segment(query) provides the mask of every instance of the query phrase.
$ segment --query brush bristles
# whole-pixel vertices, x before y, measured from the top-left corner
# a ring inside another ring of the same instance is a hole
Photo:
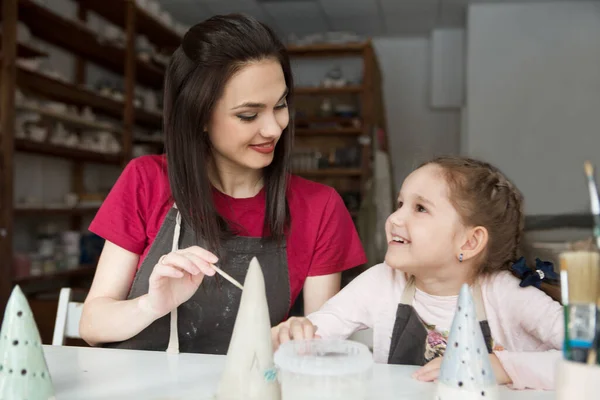
[[[572,252],[565,252],[560,254],[560,269],[566,271],[568,276],[569,304],[596,304],[598,300],[598,296],[600,275],[600,256],[598,252],[588,251],[576,251]]]
[[[593,176],[593,166],[591,162],[589,161],[585,161],[584,166],[585,173],[588,178],[594,177]]]

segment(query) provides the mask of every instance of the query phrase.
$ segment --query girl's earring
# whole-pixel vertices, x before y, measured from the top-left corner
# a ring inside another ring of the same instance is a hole
[[[460,253],[459,256],[459,262],[463,262],[463,253]]]

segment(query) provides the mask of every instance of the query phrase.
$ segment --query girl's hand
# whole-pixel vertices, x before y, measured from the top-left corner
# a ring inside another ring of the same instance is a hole
[[[414,379],[425,382],[430,382],[438,379],[443,358],[444,357],[437,357],[416,371],[412,376]],[[499,385],[512,383],[512,381],[502,366],[498,358],[495,354],[489,354],[493,372]]]
[[[271,329],[271,334],[274,352],[282,344],[291,340],[297,340],[312,339],[319,336],[315,334],[317,327],[312,324],[311,321],[304,317],[291,317],[286,321],[279,324]]]
[[[443,358],[442,356],[435,358],[417,370],[412,376],[414,379],[425,382],[430,382],[436,380],[438,378]]]
[[[149,290],[142,303],[144,308],[154,316],[160,318],[191,298],[198,288],[205,275],[212,276],[216,273],[210,265],[219,261],[215,255],[198,246],[193,246],[163,255],[155,266],[149,278]]]
[[[493,352],[490,356],[490,359],[495,376],[497,381],[499,385],[506,384],[511,384],[512,380],[503,367],[500,361],[496,355]]]

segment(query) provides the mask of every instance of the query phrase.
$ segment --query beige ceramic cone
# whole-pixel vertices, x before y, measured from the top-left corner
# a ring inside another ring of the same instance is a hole
[[[17,285],[13,290],[5,310],[4,319],[0,333],[0,400],[51,400],[55,399],[53,386],[42,348],[39,332],[29,305],[21,289]]]
[[[244,287],[231,341],[229,346],[225,368],[217,392],[216,400],[280,400],[281,396],[279,383],[276,377],[273,355],[270,318],[266,296],[264,277],[258,259],[252,258],[244,283]]]

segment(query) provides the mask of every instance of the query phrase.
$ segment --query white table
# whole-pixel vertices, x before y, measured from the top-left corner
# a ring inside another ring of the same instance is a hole
[[[61,346],[44,346],[44,351],[58,400],[140,399],[150,400],[213,400],[226,357],[196,354],[169,355],[163,352],[156,352]],[[417,367],[376,364],[374,368],[372,387],[370,399],[385,400],[410,400],[414,399],[433,400],[435,384],[415,381],[409,376]],[[549,400],[554,398],[554,392],[520,391],[512,391],[503,387],[501,393],[501,400]]]

